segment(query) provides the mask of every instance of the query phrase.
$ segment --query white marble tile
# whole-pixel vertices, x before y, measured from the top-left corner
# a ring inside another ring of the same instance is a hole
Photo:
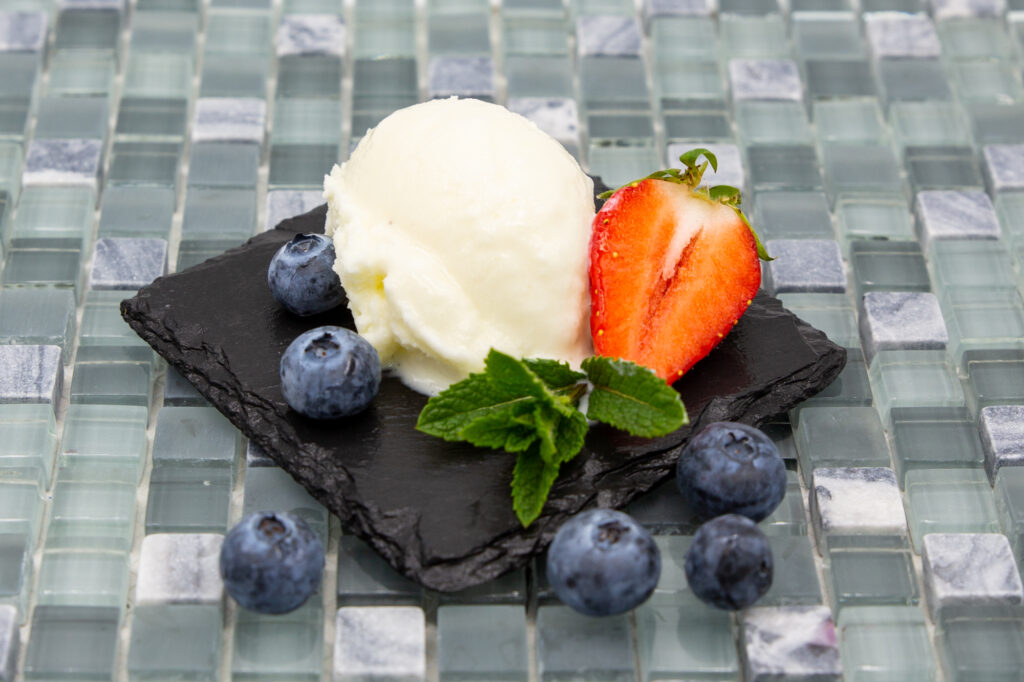
[[[998,533],[941,533],[924,535],[921,553],[925,586],[929,607],[934,619],[942,612],[954,609],[969,609],[973,607],[1020,605],[1024,602],[1024,589],[1007,537]]]
[[[941,53],[941,46],[935,26],[927,15],[898,12],[872,12],[863,14],[867,39],[875,58],[905,58],[938,57]]]
[[[993,196],[1002,191],[1013,190],[1024,190],[1024,144],[1002,144],[1000,145],[986,145],[983,150],[987,186]]]
[[[45,45],[47,34],[47,15],[41,12],[10,11],[12,12],[0,12],[0,52],[40,52]]]
[[[342,58],[345,54],[346,28],[343,18],[337,15],[325,14],[286,14],[282,18],[276,34],[277,55],[280,57],[294,55],[332,55]]]
[[[0,345],[0,403],[49,403],[56,409],[62,391],[63,381],[63,366],[61,362],[61,347],[51,345]]]
[[[753,607],[742,612],[742,642],[745,649],[746,682],[766,682],[780,680],[813,680],[817,682],[838,682],[843,678],[834,623],[829,608],[824,606],[786,606],[782,607]]]
[[[535,123],[542,131],[564,144],[579,144],[579,120],[577,106],[575,100],[568,98],[521,97],[509,99],[507,106],[509,110],[521,115]]]
[[[428,88],[430,98],[441,98],[455,96],[493,100],[496,91],[493,59],[486,57],[432,57],[428,67]]]
[[[674,143],[667,146],[667,167],[681,167],[679,156],[695,148],[704,148],[715,155],[718,166],[716,171],[708,166],[702,178],[702,184],[707,186],[724,185],[732,186],[742,190],[745,186],[745,170],[741,154],[737,145],[724,143]]]
[[[907,533],[907,523],[900,490],[893,470],[885,467],[856,467],[852,468],[818,468],[813,471],[809,506],[819,548],[824,555],[827,535],[852,535],[905,537]]]
[[[639,23],[632,16],[608,15],[581,16],[576,21],[577,50],[580,57],[640,57],[642,53],[642,34]]]
[[[939,21],[951,19],[972,18],[1001,18],[1007,10],[1006,0],[929,0],[933,16]]]
[[[780,100],[801,101],[803,97],[803,86],[796,63],[791,60],[773,59],[731,59],[729,63],[729,73],[733,100]]]
[[[869,361],[877,352],[885,350],[927,350],[944,349],[948,342],[948,333],[938,301],[934,294],[923,292],[876,292],[867,292],[863,298],[860,319],[860,327],[862,346]]]
[[[1024,405],[1001,405],[984,407],[979,414],[978,424],[985,452],[986,469],[993,484],[1000,468],[1004,466],[1024,466]]]
[[[224,587],[219,570],[219,557],[224,535],[209,533],[159,533],[146,536],[142,541],[135,595],[135,604],[220,604],[224,591]]]
[[[322,190],[272,190],[267,192],[264,231],[274,229],[281,221],[307,212],[326,202]]]
[[[915,206],[919,234],[925,252],[932,241],[942,239],[998,239],[1002,233],[993,203],[987,194],[979,190],[928,190],[917,192]]]
[[[162,239],[134,238],[102,238],[97,240],[94,248],[89,282],[90,288],[98,290],[136,290],[149,284],[157,278],[166,274],[167,266],[168,243]]]
[[[769,240],[765,245],[769,254],[774,260],[768,262],[765,267],[766,277],[763,286],[771,294],[790,293],[845,293],[847,280],[838,243],[833,240],[809,240]]]
[[[255,98],[216,98],[210,97],[197,99],[191,135],[193,142],[250,142],[261,144],[264,138],[266,119],[266,104],[264,100]]]
[[[391,682],[415,682],[425,678],[425,620],[422,608],[409,606],[370,606],[366,607],[344,607],[337,610],[333,670],[333,682],[369,682],[376,680]]]
[[[22,186],[38,185],[85,186],[96,188],[102,166],[103,141],[92,139],[36,139],[31,142],[26,156],[22,178]]]
[[[20,637],[19,622],[17,609],[12,605],[0,605],[0,682],[13,682],[15,679]]]

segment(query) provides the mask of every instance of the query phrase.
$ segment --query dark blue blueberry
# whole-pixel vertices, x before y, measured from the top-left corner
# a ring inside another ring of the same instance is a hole
[[[714,422],[690,438],[680,455],[677,465],[677,483],[681,493],[688,501],[695,514],[704,519],[731,513],[740,514],[756,521],[764,519],[777,507],[785,495],[786,477],[784,462],[774,442],[760,430],[744,424],[728,422]]]
[[[320,539],[302,519],[287,513],[256,512],[246,516],[225,536],[220,555],[220,572],[228,594],[244,608],[261,613],[272,614],[286,613],[300,607],[319,587],[324,566],[324,548]]]
[[[565,522],[555,535],[548,552],[546,577],[560,599],[575,610],[589,616],[607,616],[631,610],[646,600],[657,586],[661,570],[660,553],[649,532],[628,515],[614,510],[596,509],[580,513]]]
[[[271,260],[268,270],[268,284],[274,298],[292,313],[302,316],[317,314],[335,308],[345,300],[339,277],[333,269],[335,258],[335,251],[332,241],[323,234],[298,234],[280,248]]]
[[[773,573],[773,558],[767,538],[754,522],[743,516],[728,514],[704,523],[698,530],[685,558],[685,568],[688,584],[693,593],[703,601],[721,609],[738,610],[753,604],[768,591],[772,583]]]
[[[365,409],[376,395],[381,381],[381,367],[378,353],[364,338],[349,330],[333,326],[323,326],[303,333],[290,344],[282,356],[280,366],[281,389],[286,402],[297,412],[316,419],[329,419],[355,414]]]

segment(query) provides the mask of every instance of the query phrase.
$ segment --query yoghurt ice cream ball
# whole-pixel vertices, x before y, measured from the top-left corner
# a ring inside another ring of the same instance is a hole
[[[577,365],[592,351],[589,332],[588,247],[594,213],[593,183],[566,149],[528,120],[500,106],[476,100],[451,98],[426,102],[394,112],[363,137],[347,162],[333,168],[324,183],[328,209],[326,231],[336,245],[335,263],[359,332],[376,348],[383,364],[393,369],[408,386],[431,395],[481,369],[491,347],[517,357],[555,358]]]

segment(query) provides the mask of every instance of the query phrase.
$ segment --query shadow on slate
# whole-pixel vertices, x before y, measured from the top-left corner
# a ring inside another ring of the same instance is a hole
[[[322,424],[293,413],[280,395],[279,359],[290,342],[303,331],[328,323],[355,328],[346,307],[311,318],[298,318],[284,311],[271,296],[264,277],[272,255],[297,232],[323,232],[327,206],[287,220],[244,245],[183,272],[159,279],[120,306],[127,323],[244,433],[340,518],[346,529],[365,539],[396,569],[433,590],[454,591],[481,583],[522,565],[547,545],[566,518],[588,506],[620,507],[673,474],[679,448],[692,430],[721,419],[756,424],[783,412],[832,383],[845,364],[845,351],[782,307],[777,300],[761,293],[725,340],[676,384],[690,415],[691,425],[660,439],[640,439],[600,425],[590,429],[584,450],[563,468],[541,517],[528,529],[522,529],[513,511],[509,487],[516,456],[442,441],[414,430],[415,422],[427,399],[387,375],[375,400],[364,414]]]

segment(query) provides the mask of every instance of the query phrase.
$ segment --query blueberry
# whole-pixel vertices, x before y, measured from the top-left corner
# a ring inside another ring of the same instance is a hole
[[[756,521],[764,519],[777,507],[785,495],[786,477],[784,462],[774,442],[760,430],[744,424],[728,422],[714,422],[692,437],[682,451],[677,464],[677,483],[681,493],[688,501],[695,514],[704,519],[730,513],[740,514]]]
[[[335,258],[335,250],[331,240],[321,234],[298,234],[280,248],[270,262],[267,279],[271,292],[275,299],[291,312],[300,316],[307,316],[331,310],[344,302],[345,298],[338,275],[333,269]]]
[[[685,570],[689,587],[699,599],[721,609],[738,610],[751,605],[767,592],[771,585],[773,576],[773,558],[767,538],[754,522],[744,516],[728,514],[704,523],[698,530],[685,558]]]
[[[563,524],[556,534],[549,549],[546,568],[548,580],[561,600],[575,610],[589,616],[607,616],[631,610],[646,600],[657,586],[661,569],[660,553],[649,532],[628,515],[614,510],[594,509],[576,515]]]
[[[381,367],[378,353],[364,338],[349,330],[333,326],[322,326],[303,333],[290,344],[282,356],[280,366],[281,389],[286,402],[297,412],[316,419],[328,419],[355,414],[366,408],[377,393],[381,379]]]
[[[286,613],[300,607],[319,587],[324,566],[324,548],[320,539],[302,519],[287,513],[255,512],[244,517],[224,538],[220,556],[220,572],[228,594],[244,608],[261,613],[272,614]]]

